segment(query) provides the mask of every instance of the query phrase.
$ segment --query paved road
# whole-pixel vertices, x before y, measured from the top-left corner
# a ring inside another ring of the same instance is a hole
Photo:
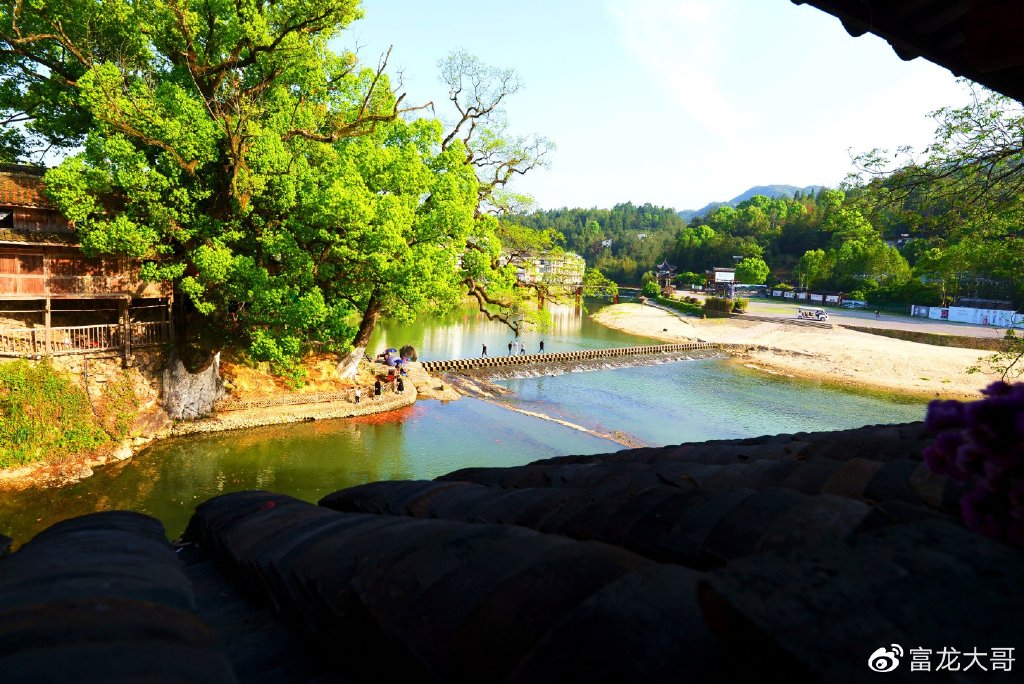
[[[882,313],[877,321],[873,310],[858,310],[826,308],[829,314],[829,322],[839,325],[850,325],[862,327],[875,327],[889,329],[898,329],[941,334],[987,338],[1000,338],[1005,334],[1005,329],[961,323],[936,321],[930,319]],[[795,317],[798,305],[776,300],[750,299],[748,312],[759,316],[785,318]]]

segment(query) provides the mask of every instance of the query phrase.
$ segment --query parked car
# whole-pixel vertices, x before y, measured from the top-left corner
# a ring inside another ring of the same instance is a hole
[[[811,308],[799,307],[797,310],[797,318],[821,321],[828,321],[828,314],[823,308]]]

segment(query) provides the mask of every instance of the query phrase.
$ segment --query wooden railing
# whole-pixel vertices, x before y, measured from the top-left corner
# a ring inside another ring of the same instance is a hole
[[[47,328],[0,328],[0,356],[17,356],[88,353],[123,349],[125,332],[121,324],[102,324],[98,325],[51,327],[47,336]],[[171,331],[169,322],[131,323],[131,347],[140,347],[160,345],[171,342]]]
[[[122,343],[120,326],[116,324],[103,324],[99,325],[56,327],[50,328],[50,347],[47,353],[78,353],[118,349]]]
[[[0,354],[9,355],[22,355],[35,354],[38,347],[45,347],[45,329],[9,328],[0,330]],[[35,337],[39,334],[38,343]]]
[[[142,346],[153,346],[168,343],[171,339],[170,323],[165,321],[159,321],[157,322],[136,322],[131,324],[131,344],[133,347]]]

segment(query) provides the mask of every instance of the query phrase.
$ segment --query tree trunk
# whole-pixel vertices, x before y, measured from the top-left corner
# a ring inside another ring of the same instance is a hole
[[[384,304],[375,293],[370,298],[354,339],[352,351],[342,359],[337,368],[339,375],[343,378],[354,378],[358,370],[358,366],[364,355],[371,335],[379,319]]]

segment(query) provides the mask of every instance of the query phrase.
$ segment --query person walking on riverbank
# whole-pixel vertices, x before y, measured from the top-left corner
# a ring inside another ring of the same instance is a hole
[[[374,387],[374,399],[375,401],[380,399],[382,391],[382,385],[379,377],[375,380]]]
[[[354,402],[357,406],[360,402],[361,394],[361,390],[358,386],[355,389],[354,398]]]
[[[400,376],[398,379],[397,377],[397,393],[399,394],[403,394],[404,392],[404,382]]]
[[[482,350],[481,357],[487,357],[488,355],[487,350],[487,346],[486,344],[482,344]]]
[[[541,340],[539,344],[539,354],[543,354],[545,350],[545,344],[543,340]]]
[[[513,343],[511,340],[508,344],[508,351],[509,355],[512,355]]]

